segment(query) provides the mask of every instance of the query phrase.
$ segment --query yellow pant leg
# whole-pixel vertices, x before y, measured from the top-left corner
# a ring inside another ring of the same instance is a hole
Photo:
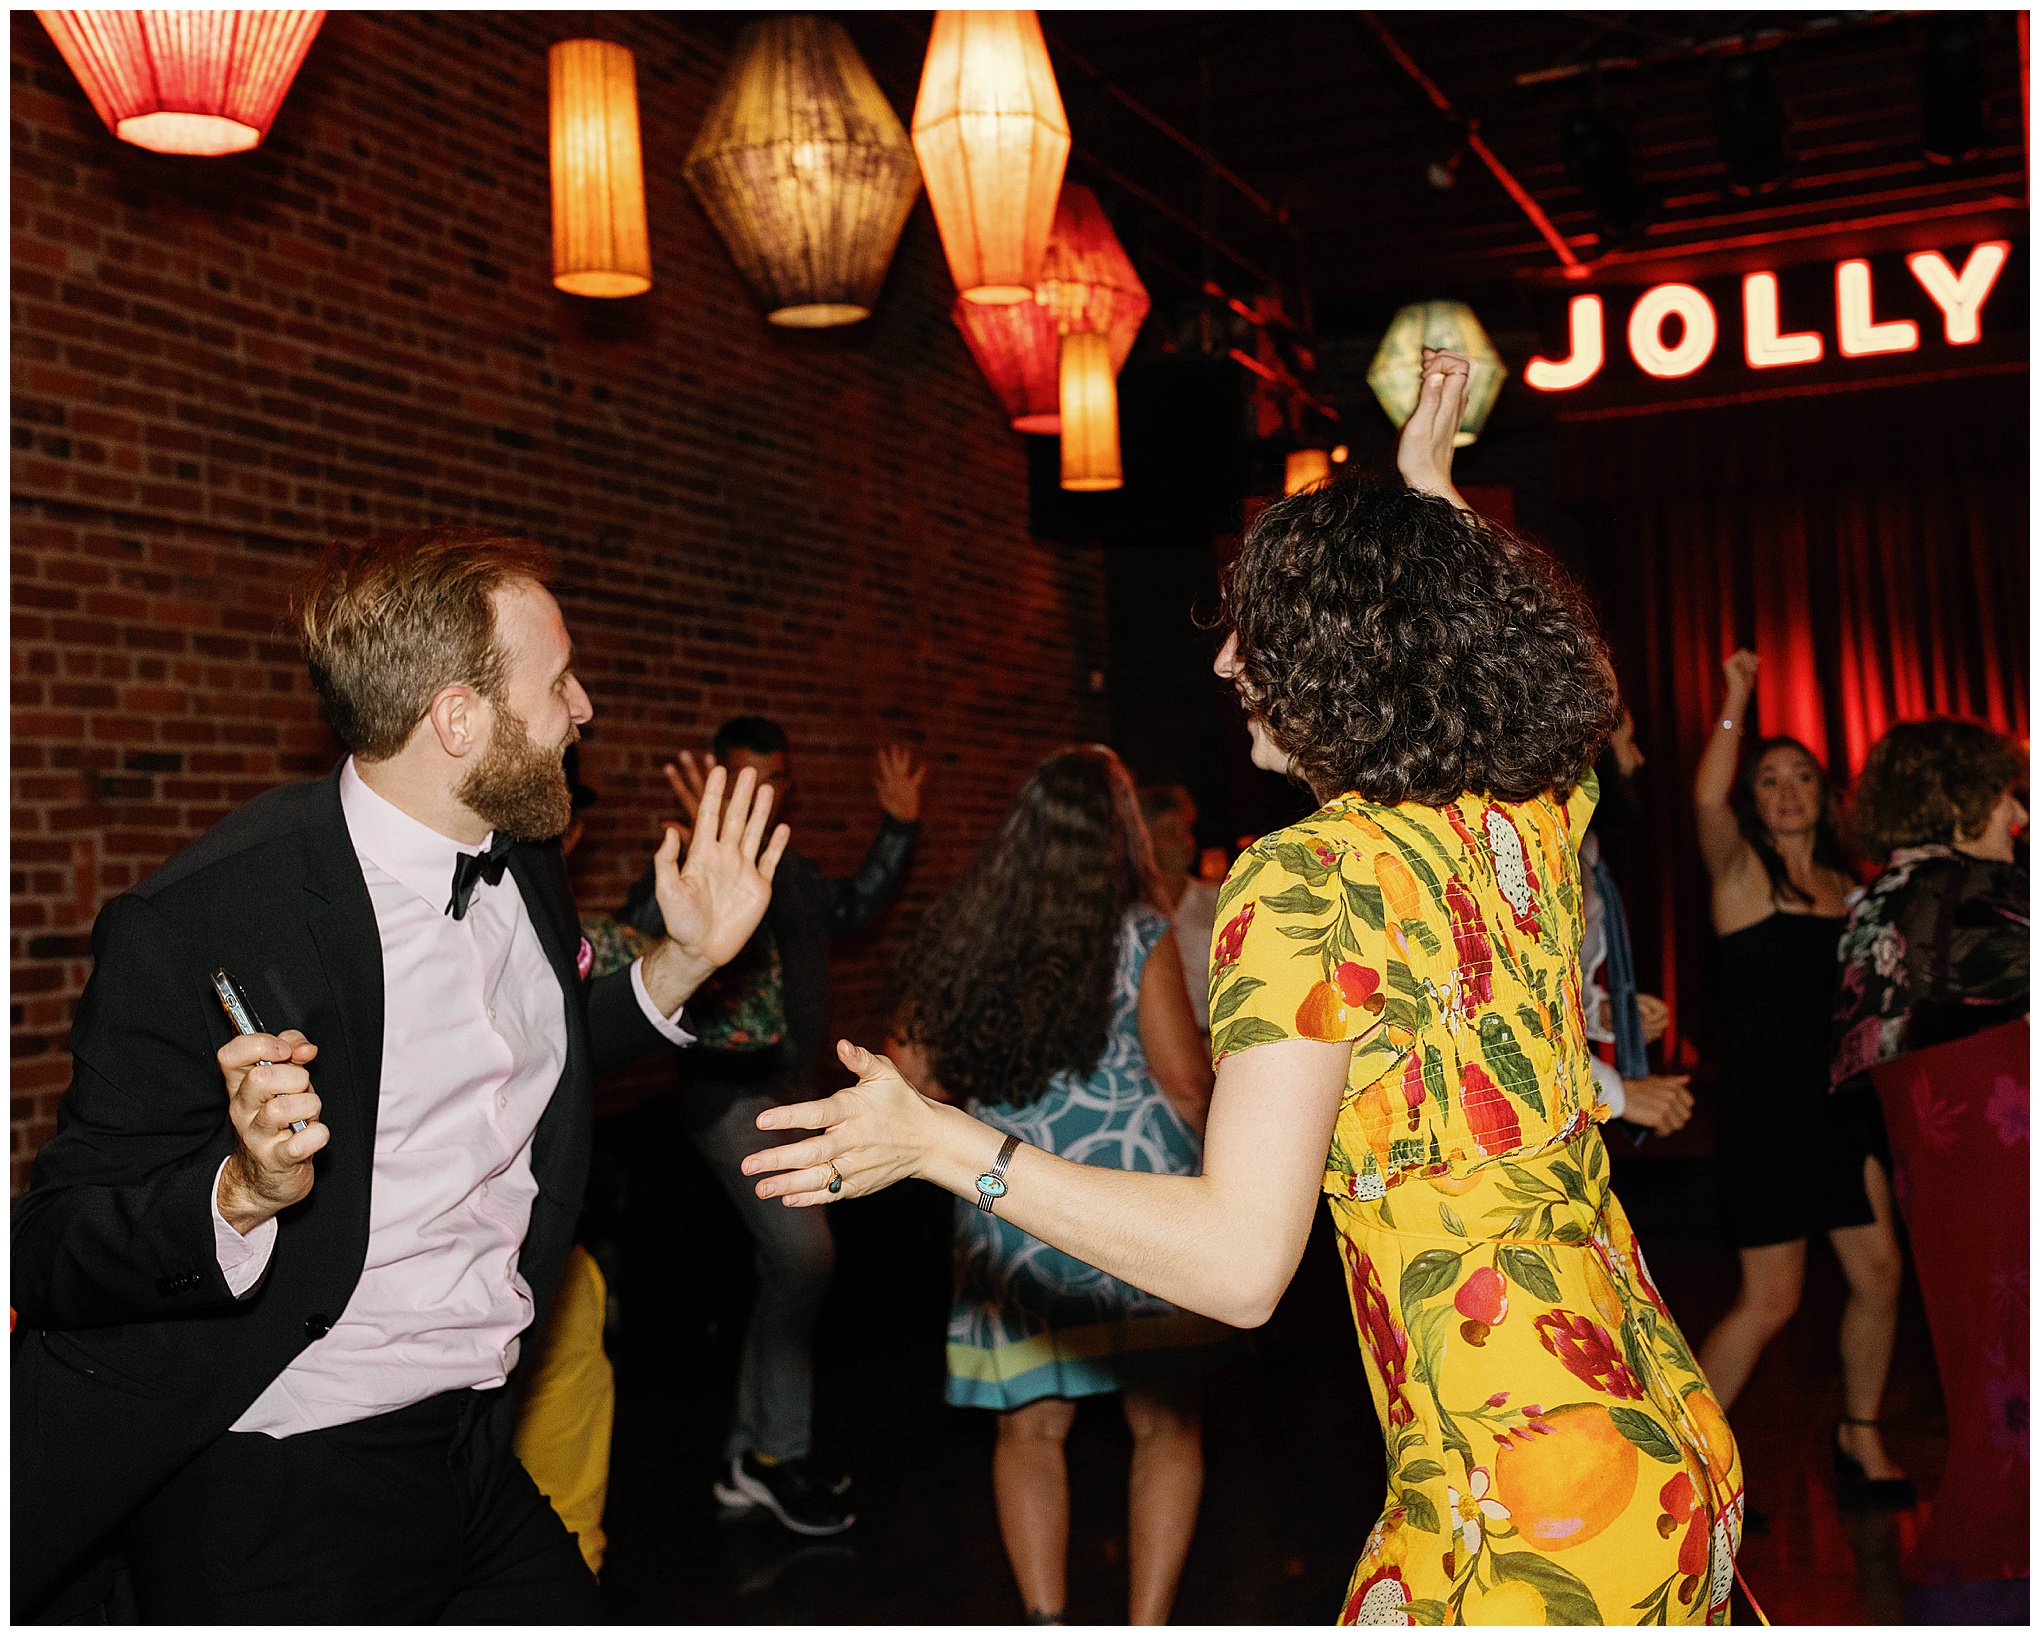
[[[606,1498],[615,1397],[613,1371],[602,1345],[607,1286],[594,1259],[578,1244],[571,1250],[555,1300],[532,1361],[533,1377],[521,1407],[514,1442],[516,1454],[576,1539],[591,1571],[599,1573],[607,1542],[601,1524]]]

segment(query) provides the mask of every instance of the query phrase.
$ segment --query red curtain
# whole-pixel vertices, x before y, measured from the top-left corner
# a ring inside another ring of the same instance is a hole
[[[1932,714],[1970,715],[2024,740],[2028,734],[2027,375],[2021,374],[1561,426],[1559,492],[1582,528],[1581,564],[1602,611],[1645,754],[1643,819],[1614,857],[1628,899],[1642,982],[1674,1004],[1677,1038],[1707,1040],[1712,941],[1705,880],[1691,832],[1690,780],[1722,695],[1721,659],[1741,645],[1759,653],[1758,730],[1801,738],[1844,785],[1891,724]]]

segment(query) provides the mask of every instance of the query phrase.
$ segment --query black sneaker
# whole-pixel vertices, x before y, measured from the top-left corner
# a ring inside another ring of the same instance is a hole
[[[803,1459],[766,1463],[748,1452],[731,1463],[728,1484],[717,1482],[714,1495],[721,1504],[733,1508],[764,1507],[791,1531],[808,1537],[823,1537],[841,1533],[854,1524],[855,1516],[842,1508],[836,1496]]]

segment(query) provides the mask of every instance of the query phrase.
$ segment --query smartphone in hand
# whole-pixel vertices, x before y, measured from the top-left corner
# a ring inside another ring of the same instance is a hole
[[[225,968],[213,969],[211,980],[217,998],[238,1033],[244,1035],[267,1032],[245,991]],[[294,1120],[289,1127],[292,1133],[302,1132],[307,1126],[308,1121]],[[264,1061],[255,1066],[271,1065]]]

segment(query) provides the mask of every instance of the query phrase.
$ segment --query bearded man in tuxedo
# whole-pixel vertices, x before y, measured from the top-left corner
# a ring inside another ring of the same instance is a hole
[[[592,1084],[601,1070],[689,1042],[683,1006],[697,984],[742,948],[767,907],[786,828],[765,839],[771,795],[749,776],[712,779],[685,860],[671,830],[656,856],[657,892],[667,936],[632,967],[592,981],[558,844],[572,813],[561,757],[592,715],[540,547],[480,529],[429,529],[330,548],[297,596],[294,618],[323,712],[349,754],[328,778],[259,795],[101,911],[71,1040],[75,1072],[13,1227],[13,1592],[15,1618],[73,1615],[123,1560],[137,1615],[150,1622],[593,1622],[601,1604],[574,1542],[513,1456],[510,1391],[525,1336],[541,1326],[579,1214],[592,1142]],[[258,1015],[257,1033],[235,1036],[209,977],[231,971]]]

